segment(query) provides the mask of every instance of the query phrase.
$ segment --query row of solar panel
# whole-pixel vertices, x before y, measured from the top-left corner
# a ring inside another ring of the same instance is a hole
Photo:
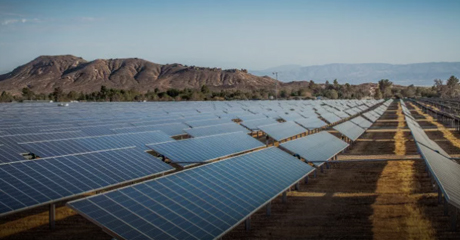
[[[277,148],[269,148],[184,171],[140,184],[88,198],[68,203],[69,206],[84,216],[112,233],[117,237],[124,239],[215,239],[220,237],[292,185],[315,169]]]
[[[415,141],[418,150],[443,193],[447,201],[458,208],[460,208],[460,165],[452,160],[449,154],[442,149],[438,144],[430,139],[425,132],[413,117],[410,111],[402,99],[400,102],[403,112],[405,115],[405,119]]]
[[[0,165],[0,217],[15,211],[37,206],[90,192],[153,175],[172,170],[174,169],[167,164],[145,152],[139,151],[135,147],[84,154],[73,155],[61,157],[33,160]]]

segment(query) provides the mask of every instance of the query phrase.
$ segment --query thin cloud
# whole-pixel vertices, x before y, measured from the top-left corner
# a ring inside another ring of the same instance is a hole
[[[27,23],[36,23],[40,22],[40,19],[36,18],[30,19],[25,18],[22,18],[18,19],[8,19],[1,22],[1,25],[8,25],[20,23],[24,24]]]

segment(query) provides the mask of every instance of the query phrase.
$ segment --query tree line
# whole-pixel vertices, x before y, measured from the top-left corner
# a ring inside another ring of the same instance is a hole
[[[320,97],[327,99],[360,99],[368,97],[372,97],[376,99],[429,97],[454,98],[460,96],[460,87],[458,78],[452,76],[444,82],[439,79],[434,80],[435,84],[431,87],[417,87],[413,85],[407,86],[397,86],[387,79],[383,79],[379,81],[373,91],[369,91],[365,86],[361,85],[339,84],[336,78],[332,83],[318,84],[313,81],[309,81],[306,85],[297,89],[287,88],[282,88],[276,94],[274,90],[260,89],[247,91],[237,90],[224,90],[214,91],[204,84],[200,89],[177,89],[173,88],[163,91],[157,88],[152,91],[142,93],[133,89],[129,90],[107,88],[106,86],[101,86],[99,91],[88,93],[71,91],[66,93],[60,88],[55,88],[51,94],[35,93],[31,88],[23,88],[21,95],[13,95],[7,92],[3,91],[0,96],[0,102],[5,102],[29,100],[50,100],[59,102],[72,100],[85,101],[177,101],[230,100],[263,100],[276,98],[281,99],[313,99]]]

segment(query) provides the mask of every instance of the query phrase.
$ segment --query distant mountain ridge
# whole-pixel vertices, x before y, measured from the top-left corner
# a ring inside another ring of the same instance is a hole
[[[290,81],[309,80],[322,83],[328,80],[331,82],[336,78],[341,83],[360,84],[370,82],[376,82],[382,79],[388,79],[397,84],[404,85],[408,85],[412,84],[422,86],[432,86],[434,79],[440,79],[445,80],[452,75],[460,76],[460,62],[432,62],[430,63],[398,64],[370,63],[362,64],[331,64],[310,66],[288,65],[281,66],[259,71],[250,71],[250,73],[259,76],[273,76],[272,72],[278,71],[278,80],[286,82]]]
[[[24,65],[18,67],[11,72],[0,76],[0,91],[6,91],[15,94],[20,93],[22,88],[27,87],[37,93],[50,93],[58,86],[64,91],[90,92],[99,91],[102,84],[108,88],[125,89],[134,89],[141,92],[152,91],[156,88],[163,90],[171,88],[182,89],[186,88],[197,89],[204,85],[214,90],[227,89],[252,90],[263,88],[273,88],[276,81],[269,77],[261,77],[250,74],[245,70],[234,69],[224,70],[217,68],[207,68],[177,64],[169,64],[163,65],[136,58],[118,59],[99,59],[92,61],[87,61],[82,58],[69,55],[62,55],[58,56],[41,56]]]

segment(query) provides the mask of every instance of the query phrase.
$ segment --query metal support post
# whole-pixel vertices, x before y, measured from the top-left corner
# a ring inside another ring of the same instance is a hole
[[[298,191],[300,190],[300,185],[298,181],[295,185],[295,190]]]
[[[458,209],[456,208],[454,208],[451,215],[451,229],[452,231],[456,231],[457,229],[457,225],[458,213]]]
[[[437,189],[438,187],[438,204],[441,204],[442,202],[442,192],[440,187],[438,185]]]
[[[449,203],[448,203],[446,198],[444,198],[444,215],[447,216],[448,215],[449,207]]]
[[[286,203],[287,201],[287,193],[285,190],[282,195],[282,203]]]
[[[306,176],[305,179],[305,184],[308,184],[308,176]]]
[[[266,215],[269,216],[271,215],[271,202],[269,202],[266,206]]]
[[[55,204],[49,204],[49,227],[51,230],[55,229]]]
[[[249,216],[245,221],[245,227],[246,231],[249,231],[250,229],[250,222],[251,220]]]

